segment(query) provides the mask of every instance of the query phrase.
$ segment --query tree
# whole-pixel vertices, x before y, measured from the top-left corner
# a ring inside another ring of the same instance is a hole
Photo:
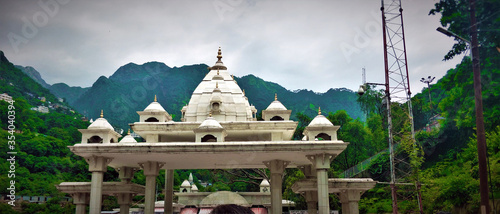
[[[353,120],[344,110],[340,110],[333,114],[329,113],[327,118],[335,125],[340,125],[341,127],[337,132],[338,138],[345,142],[349,142],[348,146],[342,153],[337,156],[333,162],[334,168],[336,170],[345,170],[349,168],[370,157],[370,155],[375,153],[374,147],[370,144],[372,137],[371,131],[367,129],[361,121],[357,120]]]
[[[478,35],[478,42],[487,48],[490,53],[497,52],[496,48],[500,46],[500,35],[498,31],[500,28],[500,12],[500,5],[498,0],[485,0],[481,1],[476,1],[476,7]],[[430,10],[429,15],[435,15],[440,13],[441,17],[440,21],[442,26],[464,38],[468,38],[470,24],[469,17],[469,8],[468,1],[445,0],[441,0],[435,4],[435,8]],[[457,41],[449,52],[445,55],[444,60],[448,60],[467,51],[467,44],[463,41],[459,39],[454,39]]]

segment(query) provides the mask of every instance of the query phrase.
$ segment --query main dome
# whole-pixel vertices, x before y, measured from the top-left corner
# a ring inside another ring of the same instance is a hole
[[[246,207],[249,207],[250,205],[246,199],[240,195],[236,193],[227,191],[220,191],[211,194],[204,198],[199,204],[200,207],[214,207],[223,204],[234,204]]]
[[[243,92],[236,82],[226,69],[223,70],[225,67],[220,59],[222,58],[220,48],[219,51],[218,60],[215,65],[209,68],[209,72],[194,91],[190,100],[186,108],[183,108],[183,121],[188,122],[201,122],[205,120],[210,113],[212,113],[212,117],[219,121],[250,121],[254,120],[253,109],[250,105]]]

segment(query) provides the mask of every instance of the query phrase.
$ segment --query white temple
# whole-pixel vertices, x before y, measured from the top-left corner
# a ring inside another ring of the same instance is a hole
[[[76,214],[85,213],[85,207],[89,205],[91,214],[101,213],[102,197],[103,193],[117,195],[121,213],[127,213],[133,194],[145,194],[144,214],[154,214],[156,178],[160,170],[166,169],[165,213],[173,213],[173,169],[223,169],[246,168],[267,168],[271,171],[270,184],[264,181],[260,191],[269,191],[270,206],[269,213],[277,214],[282,213],[282,177],[285,168],[300,168],[307,178],[296,183],[293,188],[295,192],[304,194],[308,205],[308,213],[329,214],[329,193],[339,194],[345,213],[358,213],[357,203],[362,192],[373,187],[376,183],[370,179],[329,179],[327,174],[332,160],[347,147],[348,143],[337,139],[337,131],[339,127],[334,125],[319,112],[304,132],[305,138],[300,141],[293,141],[292,137],[298,123],[290,119],[291,112],[275,97],[267,109],[262,111],[263,121],[256,121],[257,108],[249,104],[248,99],[223,64],[221,50],[219,49],[216,63],[195,90],[188,104],[181,109],[182,117],[180,122],[174,121],[168,112],[155,100],[142,111],[137,112],[140,116],[139,121],[130,125],[134,132],[144,138],[146,142],[136,142],[130,133],[118,143],[119,135],[102,115],[86,129],[82,129],[82,142],[69,147],[73,153],[85,158],[89,164],[89,170],[92,174],[92,182],[65,182],[58,185],[59,190],[72,194],[74,202],[77,206]],[[122,182],[103,182],[103,175],[109,165],[119,171]],[[145,187],[130,182],[134,172],[141,168],[146,178]],[[185,181],[181,186],[181,195],[204,195],[199,192],[195,193],[191,182]]]

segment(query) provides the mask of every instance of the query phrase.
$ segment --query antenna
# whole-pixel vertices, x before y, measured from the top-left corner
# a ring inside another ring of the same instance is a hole
[[[362,69],[362,81],[363,85],[366,84],[366,71],[364,66]]]

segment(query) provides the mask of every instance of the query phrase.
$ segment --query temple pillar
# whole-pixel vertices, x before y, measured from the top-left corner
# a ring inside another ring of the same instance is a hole
[[[307,204],[307,212],[310,214],[315,214],[317,213],[318,205],[318,195],[317,191],[306,191],[303,195]],[[307,165],[303,166],[299,166],[298,168],[302,171],[306,178],[307,179],[312,179],[316,180],[317,179],[317,175],[316,168],[312,165]]]
[[[92,172],[91,184],[90,199],[90,209],[89,214],[101,214],[102,197],[103,175],[107,170],[107,166],[112,159],[110,158],[99,156],[92,156],[86,159],[89,165],[89,171]]]
[[[172,214],[173,212],[173,192],[174,174],[174,170],[170,169],[167,169],[165,173],[165,190],[164,209],[164,213],[167,214]]]
[[[124,183],[131,183],[131,181],[133,178],[134,174],[137,169],[138,168],[128,167],[120,167],[119,170],[119,179]]]
[[[305,200],[307,204],[307,213],[312,214],[316,214],[318,210],[318,195],[316,191],[306,191],[304,194]]]
[[[154,214],[155,199],[156,181],[156,177],[158,176],[160,168],[165,164],[161,163],[152,161],[147,161],[149,162],[141,163],[139,164],[143,170],[143,172],[146,178],[145,197],[145,203],[144,214]]]
[[[87,193],[74,193],[73,195],[72,193],[73,202],[76,206],[76,214],[86,214],[86,207],[89,202],[89,194]]]
[[[129,213],[130,205],[132,202],[132,194],[130,193],[121,193],[116,195],[118,204],[120,205],[120,213],[128,214]]]
[[[286,167],[290,162],[289,161],[279,160],[274,160],[270,161],[263,162],[268,168],[270,170],[271,176],[270,184],[271,190],[271,214],[281,214],[282,212],[282,178],[284,170]]]
[[[335,156],[330,154],[324,154],[309,155],[305,156],[310,160],[312,164],[316,169],[317,178],[318,200],[318,214],[329,214],[328,179],[328,171],[330,168],[330,164]]]
[[[340,201],[342,205],[342,213],[357,214],[359,214],[359,202],[361,195],[362,192],[359,190],[348,190],[345,189],[340,191],[339,195]]]

